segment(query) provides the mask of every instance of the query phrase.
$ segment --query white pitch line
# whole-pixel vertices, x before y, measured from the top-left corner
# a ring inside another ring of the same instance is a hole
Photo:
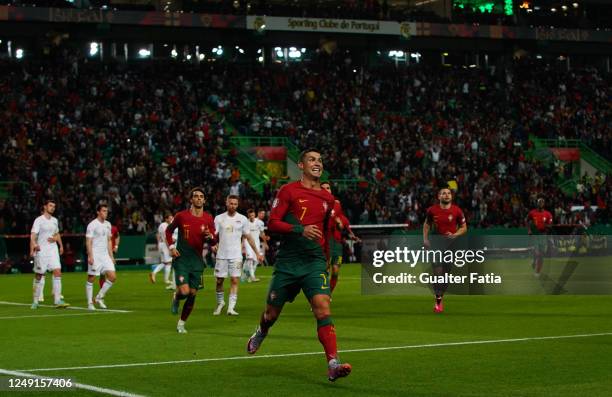
[[[125,397],[145,397],[145,396],[128,392],[99,387],[91,385],[73,382],[72,387],[95,392],[114,396]],[[45,377],[25,372],[19,371],[0,369],[0,374],[19,377],[35,378],[40,379],[49,379]]]
[[[93,315],[104,314],[104,312],[93,312],[89,313],[84,313],[64,314],[60,314],[52,315],[54,314],[42,315],[36,315],[16,316],[12,316],[0,317],[0,320],[11,319],[33,318],[50,317],[63,317],[84,316]]]
[[[97,309],[95,310],[100,312],[121,313],[130,313],[133,312],[128,310],[110,309]],[[25,303],[12,302],[4,301],[0,301],[0,304],[4,305],[23,306],[31,306],[31,304]],[[88,308],[84,307],[70,306],[64,309],[68,310],[89,310]],[[43,305],[39,304],[39,307],[54,308],[56,307],[53,305]]]
[[[317,355],[324,355],[322,351],[316,352],[305,352],[281,354],[274,354],[251,356],[239,356],[184,360],[153,362],[130,363],[72,367],[46,368],[28,369],[22,371],[35,372],[78,370],[135,367],[193,363],[241,360],[272,358],[278,358],[302,356]],[[601,336],[611,336],[612,332],[553,336],[529,337],[509,339],[481,340],[477,341],[450,342],[429,344],[396,346],[368,348],[339,350],[339,353],[350,353],[380,351],[414,349],[440,347],[472,345],[504,343],[509,343],[529,341],[565,339],[576,338],[583,338]]]

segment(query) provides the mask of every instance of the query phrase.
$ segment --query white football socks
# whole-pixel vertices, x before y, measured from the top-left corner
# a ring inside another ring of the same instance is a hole
[[[61,297],[62,287],[61,277],[55,277],[54,275],[53,280],[53,289],[54,303],[58,305],[61,301]]]
[[[166,284],[170,283],[170,276],[172,268],[171,264],[165,264],[164,267],[164,280]]]
[[[228,312],[234,311],[237,301],[237,294],[234,294],[230,293],[229,298]]]
[[[35,277],[34,282],[33,301],[33,303],[38,303],[42,288],[41,284],[41,280],[37,280]]]
[[[216,292],[216,297],[217,303],[218,305],[224,302],[224,292],[222,291],[220,292]]]
[[[92,283],[88,281],[86,283],[86,295],[88,304],[93,304],[93,283]]]
[[[105,296],[107,292],[113,285],[112,281],[106,280],[103,285],[98,294],[97,293],[97,298],[100,299],[104,299]]]

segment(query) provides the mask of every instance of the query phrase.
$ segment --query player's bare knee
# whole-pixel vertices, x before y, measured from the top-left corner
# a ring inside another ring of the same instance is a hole
[[[329,317],[331,315],[331,311],[328,305],[324,307],[313,307],[313,313],[314,315],[317,320],[322,320]]]
[[[197,289],[189,289],[189,295],[192,296],[196,296],[197,294]]]
[[[179,288],[179,290],[180,294],[184,295],[188,295],[190,291],[188,285],[181,285]]]

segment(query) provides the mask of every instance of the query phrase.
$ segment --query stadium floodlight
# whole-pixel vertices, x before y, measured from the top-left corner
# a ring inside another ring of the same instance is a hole
[[[258,49],[257,52],[257,54],[261,54],[262,50],[260,49]]]
[[[302,54],[300,51],[296,51],[298,50],[294,47],[290,47],[294,50],[290,50],[288,54],[289,58],[300,58]]]
[[[178,55],[178,53],[176,49],[174,48],[173,48],[170,53],[170,54],[172,58],[176,58]]]
[[[276,53],[277,57],[281,58],[284,57],[284,53],[283,52],[279,47],[277,51],[276,49]]]
[[[217,54],[215,55],[220,56],[222,55],[224,51],[221,45],[218,46],[212,49],[213,54]]]
[[[93,57],[97,55],[99,51],[99,44],[96,42],[91,42],[90,44],[89,55]]]
[[[198,55],[198,59],[201,61],[205,59],[205,55],[201,53]]]
[[[561,7],[563,11],[567,11],[568,7],[566,5],[562,5]]]
[[[187,54],[186,57],[187,60],[191,60],[192,59],[192,55],[191,54]]]
[[[579,6],[579,4],[575,2],[573,4],[572,2],[572,6],[575,8],[578,8]]]
[[[138,53],[141,58],[145,58],[150,56],[151,54],[150,50],[149,50],[145,48],[141,48],[138,52]]]
[[[550,11],[554,13],[558,10],[554,7],[549,10],[552,10]]]
[[[16,59],[22,59],[24,55],[24,50],[20,48],[17,48],[15,54]]]
[[[277,51],[282,51],[281,47],[276,47],[275,46],[274,51],[279,52]]]
[[[306,53],[306,48],[301,48],[301,52],[304,53]]]
[[[238,52],[241,54],[244,54],[245,52],[242,48],[238,48]]]
[[[258,61],[261,63],[265,62],[264,61],[264,57],[263,56],[259,56],[261,57],[258,57]]]

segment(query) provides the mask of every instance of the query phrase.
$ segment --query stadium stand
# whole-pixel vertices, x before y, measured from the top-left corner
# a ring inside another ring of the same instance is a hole
[[[98,201],[107,200],[111,205],[113,222],[120,224],[123,233],[140,233],[152,230],[163,210],[181,208],[185,189],[198,183],[208,187],[212,212],[219,212],[232,184],[244,199],[242,207],[266,207],[276,186],[267,185],[260,195],[241,177],[230,135],[285,136],[298,147],[318,146],[324,151],[330,177],[362,181],[339,193],[352,223],[405,223],[412,228],[420,225],[437,185],[450,181],[458,186],[457,197],[472,226],[520,226],[537,196],[545,195],[559,217],[584,219],[591,224],[611,222],[612,179],[600,171],[594,176],[578,175],[569,194],[561,190],[559,180],[568,180],[568,163],[538,159],[531,137],[577,139],[611,158],[609,80],[593,69],[559,72],[535,61],[510,62],[492,71],[475,68],[362,67],[345,54],[331,57],[322,54],[311,62],[288,66],[248,67],[231,63],[197,64],[151,61],[123,64],[103,64],[63,54],[53,61],[1,62],[4,73],[0,80],[4,118],[1,128],[0,181],[20,181],[6,185],[0,212],[6,233],[26,233],[27,224],[16,220],[33,218],[43,197],[56,197],[63,231],[80,232]],[[572,206],[585,206],[583,213],[571,212]]]

